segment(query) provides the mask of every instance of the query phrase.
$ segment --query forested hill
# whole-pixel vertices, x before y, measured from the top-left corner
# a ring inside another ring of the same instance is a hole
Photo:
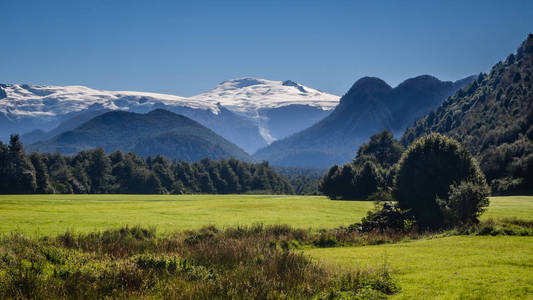
[[[354,158],[357,148],[367,140],[371,135],[386,129],[400,134],[417,119],[423,116],[443,102],[447,97],[452,95],[474,79],[470,77],[454,82],[448,81],[441,81],[434,77],[426,75],[408,79],[393,89],[380,78],[366,77],[358,80],[341,99],[339,104],[331,114],[311,127],[282,140],[276,141],[269,146],[256,152],[255,157],[261,160],[267,160],[274,165],[326,168],[334,164],[347,162]]]
[[[427,116],[417,121],[415,125],[407,130],[402,138],[403,145],[409,144],[418,138],[431,132],[443,133],[458,140],[465,146],[477,157],[482,169],[491,183],[494,190],[502,192],[509,191],[531,191],[533,186],[533,73],[533,37],[531,33],[519,48],[516,53],[509,55],[505,61],[497,63],[491,70],[489,74],[480,74],[477,80],[464,89],[459,91]]]
[[[158,109],[146,114],[142,114],[120,111],[108,112],[98,116],[69,131],[64,132],[48,140],[29,145],[27,150],[42,152],[59,152],[63,154],[72,155],[84,150],[100,147],[104,149],[107,154],[117,150],[128,152],[134,152],[142,157],[153,156],[160,154],[170,159],[175,159],[187,161],[197,161],[204,158],[217,159],[233,157],[240,160],[249,161],[253,160],[246,152],[206,127],[184,116],[162,109]]]

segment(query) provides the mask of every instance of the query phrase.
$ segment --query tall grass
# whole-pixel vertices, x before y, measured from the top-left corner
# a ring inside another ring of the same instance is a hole
[[[0,298],[34,299],[125,298],[219,299],[256,299],[317,298],[332,299],[345,297],[382,298],[399,291],[388,269],[346,271],[319,264],[293,248],[299,244],[311,243],[317,236],[309,231],[292,228],[288,226],[256,226],[237,227],[220,230],[214,227],[205,227],[199,230],[178,233],[165,237],[158,237],[154,229],[138,227],[130,227],[87,234],[77,234],[67,232],[56,237],[31,239],[18,234],[3,235],[0,239]]]

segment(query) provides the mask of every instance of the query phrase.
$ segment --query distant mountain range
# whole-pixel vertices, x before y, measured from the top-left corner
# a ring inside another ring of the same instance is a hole
[[[186,117],[161,109],[157,109],[149,113],[143,114],[121,111],[107,112],[95,117],[75,128],[61,133],[45,141],[41,141],[27,146],[27,151],[50,152],[60,152],[64,154],[75,154],[83,150],[101,147],[108,153],[118,150],[125,152],[134,152],[144,157],[161,154],[169,158],[187,161],[196,161],[206,158],[214,159],[229,158],[234,158],[245,161],[253,161],[252,157],[243,150],[204,126]]]
[[[212,90],[189,98],[164,94],[123,91],[106,91],[96,90],[81,86],[33,86],[21,84],[0,84],[0,139],[6,140],[11,133],[26,134],[21,138],[27,143],[47,139],[67,129],[72,129],[90,117],[112,110],[121,110],[140,113],[144,113],[160,108],[186,116],[202,124],[251,153],[273,141],[287,136],[310,126],[324,117],[338,104],[339,97],[316,90],[291,81],[274,81],[250,78],[242,78],[223,82]]]
[[[455,82],[447,81],[441,81],[427,74],[404,81],[394,89],[379,78],[367,77],[358,80],[340,100],[339,104],[332,113],[311,127],[286,138],[275,142],[263,149],[256,152],[255,157],[260,160],[267,160],[273,165],[311,167],[328,167],[336,163],[343,163],[352,160],[359,146],[373,134],[385,129],[388,129],[400,136],[405,129],[415,121],[439,105],[448,97],[474,80],[476,76],[471,76]]]
[[[143,113],[158,109],[164,109],[195,120],[249,153],[261,148],[254,156],[259,160],[268,160],[273,165],[327,168],[332,164],[351,160],[359,145],[368,139],[370,135],[384,129],[389,129],[399,135],[416,120],[435,108],[445,99],[474,79],[470,77],[454,82],[443,82],[431,76],[425,75],[409,79],[394,88],[377,78],[366,77],[358,80],[339,102],[338,97],[289,81],[273,81],[249,78],[237,79],[223,82],[211,91],[188,98],[170,95],[138,92],[118,92],[100,91],[78,86],[56,86],[0,85],[0,132],[4,137],[13,132],[26,132],[21,139],[26,145],[37,143],[29,148],[49,151],[56,149],[64,153],[72,153],[75,149],[87,147],[74,144],[70,146],[65,142],[63,134],[74,130],[97,116],[116,110]]]

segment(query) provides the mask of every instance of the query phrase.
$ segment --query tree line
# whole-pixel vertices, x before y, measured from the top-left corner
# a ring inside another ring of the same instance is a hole
[[[95,194],[114,193],[137,194],[169,194],[202,193],[214,194],[249,193],[294,194],[293,188],[287,180],[272,169],[267,162],[259,163],[248,163],[233,159],[211,160],[207,158],[197,162],[171,161],[160,155],[144,158],[131,152],[127,153],[116,151],[108,155],[101,149],[82,151],[73,156],[66,156],[59,153],[26,153],[18,135],[12,135],[8,144],[0,143],[0,194],[58,193],[63,194]]]

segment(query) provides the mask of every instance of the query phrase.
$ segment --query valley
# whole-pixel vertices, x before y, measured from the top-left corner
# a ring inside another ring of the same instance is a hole
[[[533,299],[533,32],[533,1],[298,1],[58,1],[18,1],[0,1],[2,36],[0,78],[0,299],[312,299],[316,300],[453,299]]]

